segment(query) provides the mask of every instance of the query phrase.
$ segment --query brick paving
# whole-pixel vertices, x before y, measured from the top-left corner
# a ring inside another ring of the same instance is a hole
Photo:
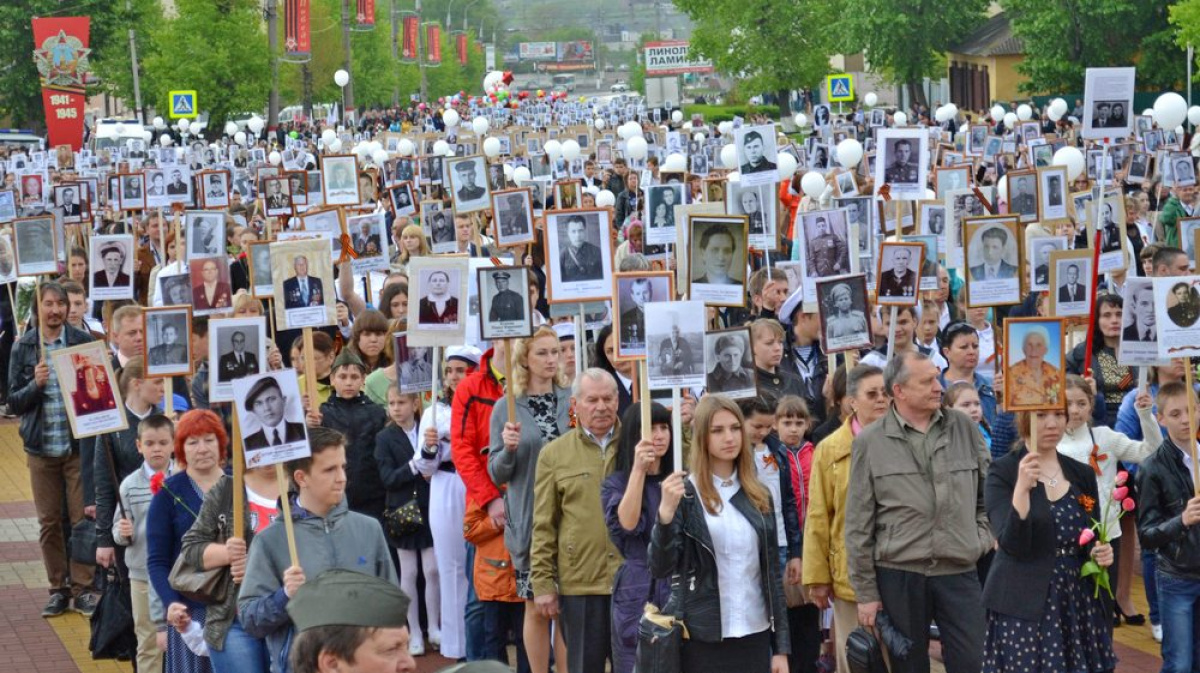
[[[37,542],[38,532],[27,469],[15,421],[0,421],[0,673],[129,673],[133,668],[129,662],[93,661],[88,651],[89,629],[87,620],[73,611],[50,620],[41,618],[40,612],[47,597],[44,571]],[[1159,647],[1152,639],[1148,627],[1123,626],[1115,630],[1116,650],[1119,658],[1118,673],[1156,673],[1161,666]],[[434,653],[417,659],[419,673],[432,673],[452,663]],[[1141,612],[1148,612],[1138,576],[1135,585],[1135,602]],[[939,673],[945,671],[938,660],[939,648],[935,643],[930,652],[935,656],[933,671]]]

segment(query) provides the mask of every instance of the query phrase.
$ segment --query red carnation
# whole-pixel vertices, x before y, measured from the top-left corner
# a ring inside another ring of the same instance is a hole
[[[158,472],[153,475],[150,480],[150,489],[153,495],[157,495],[162,490],[164,481],[166,477],[165,472]]]

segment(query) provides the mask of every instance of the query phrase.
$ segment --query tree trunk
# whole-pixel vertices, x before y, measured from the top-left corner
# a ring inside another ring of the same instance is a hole
[[[790,96],[790,91],[786,89],[777,89],[776,94],[779,110],[780,119],[784,119],[790,116],[790,106],[789,102]]]
[[[923,107],[928,107],[928,104],[925,93],[920,81],[910,81],[905,84],[908,91],[910,107],[917,104]]]

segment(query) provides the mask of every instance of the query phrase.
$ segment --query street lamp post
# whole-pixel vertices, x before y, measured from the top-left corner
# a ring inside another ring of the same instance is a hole
[[[341,89],[342,106],[341,113],[341,122],[344,127],[346,123],[346,112],[345,103],[346,105],[345,89],[350,79],[349,73],[345,70],[340,69],[335,72],[334,77],[335,84]]]
[[[445,24],[448,30],[452,24],[451,14],[454,0],[450,0],[448,4],[446,17]]]
[[[471,0],[463,10],[463,32],[467,32],[467,11],[473,6],[479,2],[479,0]]]

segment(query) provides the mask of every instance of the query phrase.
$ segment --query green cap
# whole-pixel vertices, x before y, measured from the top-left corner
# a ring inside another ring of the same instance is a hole
[[[331,371],[335,371],[343,366],[350,365],[356,366],[365,374],[367,369],[361,358],[357,355],[348,347],[342,349],[338,356],[333,363]]]
[[[407,625],[407,612],[410,600],[399,587],[381,578],[343,569],[330,569],[302,585],[288,603],[286,609],[298,632],[321,626],[354,626],[380,628],[399,628]]]

